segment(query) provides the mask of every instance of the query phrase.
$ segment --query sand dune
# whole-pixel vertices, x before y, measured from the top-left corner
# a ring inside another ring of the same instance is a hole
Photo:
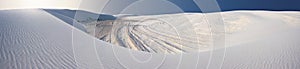
[[[1,40],[1,45],[0,69],[28,69],[49,68],[75,68],[75,62],[72,58],[73,56],[71,46],[71,29],[62,21],[61,21],[47,13],[41,10],[18,10],[14,11],[1,11],[0,14],[0,24],[1,36],[0,34]],[[64,39],[58,39],[60,38],[66,38]]]
[[[116,20],[103,21],[93,22],[87,25],[88,33],[104,41],[109,42],[118,46],[121,46],[132,49],[137,50],[156,53],[171,53],[169,54],[183,53],[199,51],[207,51],[211,48],[212,44],[211,34],[211,30],[210,28],[211,24],[205,20],[204,14],[198,13],[184,13],[180,14],[171,14],[155,15],[133,16],[128,16],[120,17]],[[225,30],[227,35],[236,34],[241,33],[247,31],[253,31],[248,29],[256,27],[259,28],[259,26],[266,28],[270,27],[269,30],[263,31],[265,30],[259,30],[264,32],[275,33],[271,31],[286,29],[281,27],[299,27],[299,16],[291,16],[293,13],[287,13],[281,12],[283,13],[256,11],[251,12],[243,11],[237,11],[233,12],[225,12],[221,14],[224,19],[224,23],[226,28]],[[250,34],[264,34],[262,33],[251,33],[247,32]],[[242,41],[234,42],[235,43],[239,43]],[[263,19],[267,20],[265,23]],[[247,33],[242,35],[248,35]],[[298,14],[294,13],[296,15],[300,15]],[[252,36],[248,38],[252,38]]]
[[[259,11],[240,11],[222,12],[226,28],[226,48],[220,49],[212,50],[213,45],[210,45],[209,30],[208,31],[209,24],[204,20],[203,14],[196,13],[173,14],[138,16],[125,16],[114,21],[104,21],[91,23],[84,26],[88,34],[78,29],[66,22],[73,22],[64,20],[74,20],[62,15],[57,15],[41,10],[10,10],[6,11],[0,11],[0,50],[0,69],[39,69],[43,68],[56,69],[64,68],[69,69],[128,69],[151,69],[155,68],[164,69],[173,69],[177,68],[182,69],[241,69],[296,69],[300,68],[300,48],[299,37],[300,33],[299,12],[281,12]],[[224,52],[225,54],[216,55],[215,52]],[[98,38],[95,38],[89,35],[94,35]],[[147,51],[148,52],[135,51],[137,50]],[[161,54],[163,53],[172,53],[170,54]],[[190,47],[196,47],[191,49]],[[202,52],[197,52],[199,50]]]
[[[117,45],[136,50],[151,52],[156,53],[174,53],[172,54],[197,51],[203,51],[208,50],[210,41],[210,31],[204,29],[204,28],[208,28],[208,24],[202,24],[203,26],[199,24],[197,25],[201,27],[202,28],[197,27],[192,23],[187,20],[184,15],[176,15],[178,17],[174,18],[170,17],[171,18],[164,18],[163,16],[159,16],[155,17],[151,16],[141,17],[142,16],[132,18],[128,17],[112,21],[101,21],[96,23],[88,24],[87,28],[88,27],[92,27],[92,29],[87,32],[91,34],[94,33],[95,36],[101,40],[103,40]],[[193,24],[195,28],[186,28],[192,26],[193,26]],[[199,33],[195,32],[195,30],[200,31]],[[184,20],[182,21],[178,21],[178,18],[179,19]],[[177,21],[173,21],[173,20],[177,20]],[[198,38],[203,37],[200,39]]]

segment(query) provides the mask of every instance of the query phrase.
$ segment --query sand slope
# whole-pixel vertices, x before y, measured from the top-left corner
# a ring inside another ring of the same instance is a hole
[[[100,39],[110,43],[132,49],[137,50],[155,53],[167,53],[171,54],[182,53],[186,53],[198,51],[208,51],[212,47],[211,28],[212,24],[207,21],[204,14],[200,13],[181,13],[179,14],[172,14],[152,15],[132,16],[128,16],[120,17],[116,20],[103,21],[93,22],[87,25],[87,29],[88,33]],[[271,35],[265,33],[274,33],[291,28],[300,27],[299,18],[299,12],[280,12],[254,11],[235,11],[231,12],[225,12],[221,14],[224,20],[226,35],[234,35],[233,39],[227,41],[237,41],[229,44],[235,43],[239,43],[249,40],[243,38],[250,38],[257,39],[263,35]],[[248,37],[244,36],[245,34],[250,36]],[[212,14],[211,12],[207,14]]]
[[[299,12],[275,12],[241,11],[226,12],[222,13],[227,27],[226,46],[227,46],[224,59],[214,59],[211,55],[216,52],[224,52],[221,50],[210,50],[212,47],[206,48],[209,51],[197,52],[192,52],[188,53],[171,55],[172,54],[165,54],[142,52],[118,46],[99,40],[68,24],[63,20],[60,19],[63,17],[57,17],[42,10],[12,10],[8,11],[0,11],[0,41],[0,69],[39,69],[43,68],[56,69],[64,68],[68,69],[72,69],[76,68],[81,69],[149,69],[157,68],[162,69],[172,69],[176,68],[183,69],[233,69],[296,69],[300,68],[300,48],[299,37],[300,33],[299,24]],[[137,16],[124,18],[124,20],[134,21],[131,23],[127,23],[115,26],[108,26],[114,23],[103,23],[98,26],[103,31],[108,31],[106,27],[119,28],[123,26],[129,27],[122,30],[121,31],[125,33],[113,33],[116,35],[127,37],[131,30],[136,26],[137,32],[149,31],[143,34],[158,35],[155,37],[167,38],[171,37],[161,37],[166,33],[173,35],[174,31],[159,30],[153,27],[166,26],[167,29],[169,25],[160,25],[145,27],[139,25],[131,27],[127,25],[136,25],[139,23],[133,22],[141,20],[138,18],[153,18],[167,16],[165,15],[159,15],[157,16]],[[194,14],[174,14],[180,18],[179,16],[185,15],[189,18],[191,23],[199,22],[198,21],[202,14]],[[156,23],[156,19],[153,21],[149,20],[145,20],[146,25],[153,22]],[[175,18],[171,18],[170,21],[177,22],[181,20]],[[179,23],[172,24],[175,26],[186,26]],[[153,39],[157,40],[160,38],[151,37],[150,40]],[[184,37],[189,35],[184,35],[183,37],[187,39],[188,37]],[[140,33],[135,36],[142,36]],[[170,18],[166,17],[164,19],[168,20]],[[184,28],[176,27],[179,29],[186,29]],[[215,64],[214,61],[220,62]],[[195,25],[199,27],[203,25]],[[160,31],[164,33],[156,33]],[[104,33],[97,32],[101,34],[106,34]],[[158,40],[161,41],[168,41],[166,40]],[[124,42],[124,41],[115,41],[118,42]],[[185,34],[183,31],[181,34]],[[108,40],[108,38],[102,38]],[[126,38],[125,41],[129,41]]]
[[[0,65],[1,69],[28,69],[35,68],[33,69],[44,68],[75,68],[75,62],[73,59],[71,44],[71,28],[66,25],[63,21],[61,21],[47,13],[41,10],[17,10],[15,11],[1,11],[0,14],[0,28],[1,32],[0,35],[1,39],[0,43],[1,49]]]
[[[199,14],[190,15],[186,14],[165,14],[161,15],[157,15],[139,16],[133,16],[121,17],[116,20],[94,22],[87,25],[88,33],[93,35],[100,39],[111,43],[116,45],[121,46],[132,49],[137,50],[155,53],[170,53],[168,54],[185,53],[199,51],[206,51],[208,50],[211,43],[209,25],[205,22],[203,15]],[[198,17],[195,17],[200,19],[196,22],[191,22],[190,18],[194,18],[193,16],[197,16]]]

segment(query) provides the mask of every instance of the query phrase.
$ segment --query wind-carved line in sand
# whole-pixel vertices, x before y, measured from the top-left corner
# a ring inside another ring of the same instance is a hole
[[[166,22],[160,21],[161,20],[149,19],[141,21],[125,19],[117,19],[119,20],[100,21],[88,24],[87,26],[90,27],[95,27],[95,32],[90,32],[88,31],[89,34],[94,33],[97,38],[104,41],[109,42],[118,46],[120,46],[128,48],[135,50],[144,51],[154,53],[166,53],[173,54],[187,52],[191,52],[196,51],[203,50],[207,48],[207,38],[204,38],[206,34],[197,34],[197,37],[185,36],[179,36],[177,30],[172,26]],[[202,37],[204,39],[202,39],[198,40],[200,39],[197,39]],[[183,31],[185,30],[180,30]]]

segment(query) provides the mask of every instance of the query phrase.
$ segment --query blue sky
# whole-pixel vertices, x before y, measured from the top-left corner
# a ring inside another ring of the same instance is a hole
[[[300,9],[300,0],[217,0],[218,3],[222,11],[237,10],[265,10],[282,11],[299,11]],[[193,0],[168,0],[174,3],[186,11],[200,11],[199,7],[198,9],[195,3],[193,3]]]
[[[281,11],[300,11],[300,0],[217,0],[218,4],[222,11],[240,10],[264,10]],[[201,12],[201,11],[198,7],[193,1],[194,0],[167,0],[175,4],[186,12]],[[107,12],[114,13],[130,4],[137,0],[112,0],[109,2],[113,4],[109,5],[107,5],[111,8],[116,8],[118,9],[105,9],[104,12]],[[117,3],[117,5],[115,4],[112,3]],[[115,6],[112,6],[113,5]]]

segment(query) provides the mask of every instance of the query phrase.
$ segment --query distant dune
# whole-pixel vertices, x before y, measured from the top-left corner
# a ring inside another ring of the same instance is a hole
[[[210,26],[213,25],[207,21],[206,21],[204,13],[178,13],[180,14],[170,14],[154,15],[134,16],[130,16],[120,17],[116,20],[101,21],[89,23],[87,26],[88,32],[89,33],[104,41],[131,49],[144,51],[156,53],[169,53],[173,54],[186,52],[204,51],[208,51],[212,46],[211,30]],[[225,34],[230,36],[245,33],[249,34],[242,34],[245,36],[228,41],[236,41],[229,44],[234,44],[243,42],[249,39],[241,40],[244,38],[255,38],[262,37],[259,35],[271,35],[269,33],[277,33],[278,31],[285,30],[291,28],[300,27],[299,18],[299,12],[280,12],[258,11],[234,11],[230,12],[223,12],[222,15],[226,29],[225,28],[226,33]],[[205,13],[206,14],[212,14],[210,13]]]
[[[188,13],[168,14],[156,15],[134,16],[124,16],[120,17],[109,15],[107,17],[112,18],[116,17],[116,19],[95,19],[99,21],[88,21],[85,23],[80,23],[81,20],[77,20],[69,16],[68,13],[38,9],[30,10],[12,10],[0,11],[0,69],[78,69],[151,69],[155,68],[164,69],[214,69],[218,68],[227,69],[300,69],[300,39],[300,12],[294,12],[290,11],[284,12],[258,11],[233,11],[221,13],[225,23],[226,39],[226,47],[219,49],[211,49],[214,47],[211,42],[210,34],[211,30],[209,30],[210,23],[206,21],[203,13]],[[225,54],[216,55],[217,51]],[[76,23],[75,27],[73,23]]]

